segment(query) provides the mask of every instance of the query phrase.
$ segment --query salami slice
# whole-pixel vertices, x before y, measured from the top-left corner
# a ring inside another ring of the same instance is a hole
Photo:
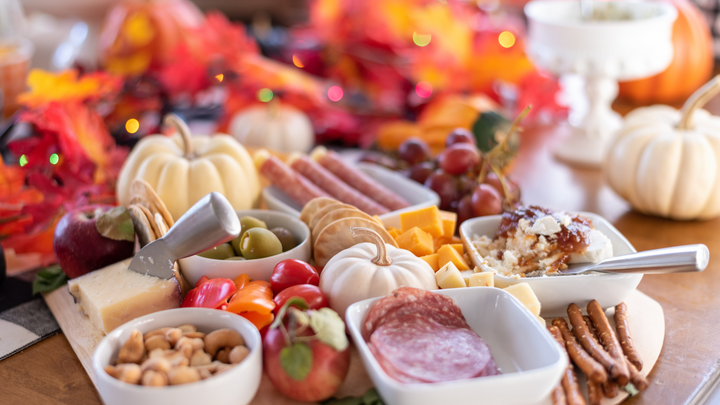
[[[320,188],[340,201],[357,207],[358,209],[371,215],[379,215],[389,212],[388,208],[367,197],[341,180],[322,166],[305,156],[296,156],[290,165],[295,171],[304,176]]]
[[[323,167],[343,181],[364,195],[374,200],[383,206],[391,210],[397,210],[411,206],[408,202],[361,171],[347,163],[336,153],[332,151],[328,151],[324,148],[316,148],[311,157]]]
[[[312,199],[319,197],[330,197],[327,194],[306,178],[293,170],[278,158],[270,155],[267,151],[259,151],[256,155],[256,163],[260,173],[264,176],[275,186],[301,206],[303,206]]]
[[[479,335],[470,329],[446,327],[419,313],[413,313],[398,317],[382,325],[373,332],[370,339],[371,348],[381,360],[380,364],[391,376],[405,382],[415,381],[431,383],[463,379],[495,374],[497,370],[490,351],[488,347]]]
[[[459,328],[469,328],[460,309],[450,297],[425,290],[408,287],[402,287],[395,290],[389,295],[375,302],[368,312],[362,326],[362,334],[366,341],[375,330],[382,324],[397,317],[414,312],[418,312],[433,319],[442,325]]]

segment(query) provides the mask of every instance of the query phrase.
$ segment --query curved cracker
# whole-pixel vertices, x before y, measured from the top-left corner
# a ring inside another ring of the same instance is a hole
[[[164,203],[149,183],[142,179],[135,179],[131,186],[131,193],[132,199],[138,198],[142,198],[147,202],[147,206],[153,214],[160,213],[168,227],[172,227],[174,224],[174,220],[172,216]]]
[[[374,220],[373,217],[355,208],[339,208],[341,209],[336,209],[329,212],[322,217],[313,229],[312,234],[312,243],[314,244],[322,230],[334,221],[345,218],[362,218],[370,220]]]
[[[327,197],[318,197],[309,201],[303,208],[300,215],[299,219],[303,222],[309,225],[310,221],[315,213],[320,209],[330,204],[339,202],[337,200]]]
[[[155,239],[161,238],[161,234],[157,224],[155,221],[151,212],[147,207],[140,205],[134,205],[139,208],[144,214],[151,228],[154,235]]]
[[[337,220],[328,225],[318,236],[314,246],[314,258],[317,266],[324,267],[331,258],[338,253],[359,243],[368,242],[372,241],[366,237],[360,237],[356,238],[352,236],[350,227],[366,227],[378,232],[385,242],[397,248],[397,244],[383,226],[379,225],[376,221],[362,218],[351,217]]]
[[[334,210],[339,209],[358,209],[351,205],[346,204],[339,202],[331,203],[320,209],[313,215],[308,225],[311,231],[315,229],[318,222],[328,213]]]
[[[156,239],[154,232],[143,210],[137,204],[130,204],[128,207],[132,220],[135,232],[137,236],[141,247],[143,247]]]

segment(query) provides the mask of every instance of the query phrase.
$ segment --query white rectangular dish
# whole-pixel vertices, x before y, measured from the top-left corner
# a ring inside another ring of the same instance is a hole
[[[604,308],[612,307],[626,300],[642,279],[643,274],[625,274],[589,273],[580,275],[552,276],[525,278],[516,279],[499,275],[494,276],[495,286],[501,288],[524,282],[528,283],[541,303],[541,316],[548,317],[565,316],[567,308],[570,303],[575,303],[583,308],[594,298]],[[484,261],[472,241],[473,235],[494,237],[502,219],[501,215],[474,218],[466,221],[460,226],[460,233],[466,250],[470,256],[475,266],[484,268]],[[613,257],[637,252],[626,238],[607,220],[596,214],[584,212],[577,212],[576,214],[592,219],[593,227],[607,236],[612,243]]]
[[[374,164],[358,163],[357,168],[378,182],[409,202],[412,206],[399,210],[393,211],[379,216],[386,227],[393,227],[400,228],[399,213],[411,211],[439,204],[441,199],[435,192],[412,180],[407,178],[401,174]],[[302,207],[274,186],[268,186],[263,191],[263,197],[269,209],[284,212],[299,217]]]
[[[346,312],[346,323],[367,372],[386,404],[393,405],[470,404],[501,405],[538,403],[547,397],[559,381],[567,365],[568,359],[550,334],[537,320],[514,296],[500,289],[487,287],[469,287],[461,289],[438,290],[433,292],[449,296],[455,300],[470,327],[487,343],[502,374],[498,375],[438,383],[417,384],[401,383],[387,375],[370,351],[361,334],[361,326],[369,309],[380,297],[366,300],[351,305]]]

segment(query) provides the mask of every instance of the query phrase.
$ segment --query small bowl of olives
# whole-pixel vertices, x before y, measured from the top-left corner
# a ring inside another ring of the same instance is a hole
[[[184,277],[193,286],[201,277],[216,278],[220,277],[233,279],[245,273],[253,280],[269,280],[275,265],[283,260],[294,259],[309,261],[311,256],[310,231],[307,225],[294,216],[282,212],[263,210],[241,210],[236,212],[241,221],[241,231],[239,236],[231,241],[217,246],[199,254],[178,260]]]

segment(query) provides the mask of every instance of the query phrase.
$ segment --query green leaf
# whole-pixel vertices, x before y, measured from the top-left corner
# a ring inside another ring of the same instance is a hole
[[[383,405],[383,402],[375,388],[370,388],[363,394],[362,398],[365,405]]]
[[[100,215],[97,220],[96,225],[97,231],[103,236],[110,239],[121,241],[123,240],[133,242],[135,233],[132,219],[128,210],[123,205],[112,209]]]
[[[499,143],[496,135],[500,132],[505,133],[509,125],[509,121],[494,111],[482,112],[473,125],[472,131],[476,139],[478,148],[484,153],[488,152]]]
[[[48,292],[53,291],[58,288],[67,283],[68,279],[67,275],[62,270],[59,265],[56,265],[40,270],[37,274],[32,286],[32,294],[34,295],[41,292]]]
[[[329,308],[321,308],[320,310],[314,311],[310,311],[310,325],[314,332],[316,337],[322,342],[340,352],[345,350],[349,344],[345,331],[345,325],[343,321],[336,312]]]
[[[339,399],[335,398],[332,398],[319,403],[322,405],[385,405],[377,392],[375,388],[369,388],[363,395],[359,397],[347,397]]]
[[[312,367],[313,359],[312,351],[307,343],[298,342],[282,349],[280,353],[280,362],[282,367],[289,376],[295,380],[300,381],[304,380],[307,375],[310,371]]]
[[[624,388],[625,391],[631,396],[637,395],[640,392],[637,389],[632,383],[628,383]]]

